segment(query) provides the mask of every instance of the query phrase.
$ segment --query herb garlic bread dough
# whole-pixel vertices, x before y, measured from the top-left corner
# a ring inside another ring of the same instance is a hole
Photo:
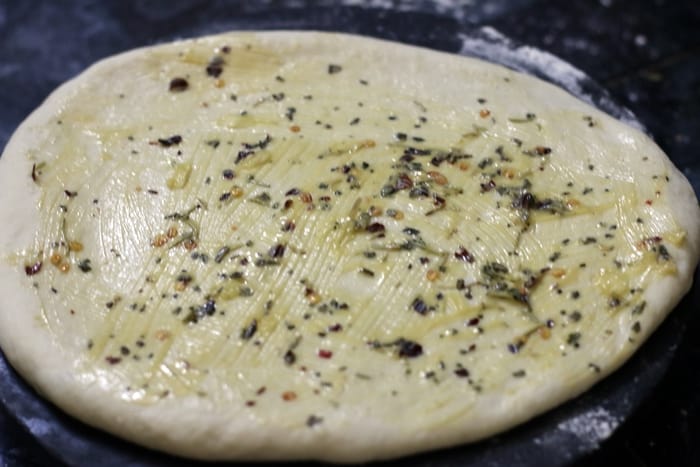
[[[685,178],[647,137],[545,82],[478,60],[356,36],[310,32],[261,32],[226,34],[136,50],[100,62],[54,92],[16,131],[0,160],[0,254],[0,343],[11,363],[40,393],[82,421],[148,447],[200,459],[314,459],[348,462],[385,458],[476,440],[508,428],[580,393],[625,362],[688,290],[699,254],[698,201]]]

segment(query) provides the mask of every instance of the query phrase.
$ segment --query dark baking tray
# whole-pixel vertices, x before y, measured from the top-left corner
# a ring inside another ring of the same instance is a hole
[[[0,117],[0,143],[4,144],[18,123],[53,87],[99,58],[134,47],[178,38],[239,29],[309,29],[341,31],[369,35],[445,51],[477,56],[532,74],[559,85],[614,116],[643,129],[642,124],[627,110],[614,102],[603,88],[574,67],[544,52],[514,43],[491,28],[474,28],[465,21],[458,8],[449,8],[428,2],[397,2],[392,8],[333,5],[328,2],[283,2],[233,3],[171,0],[148,2],[78,2],[67,11],[41,3],[41,13],[50,19],[53,13],[62,15],[61,23],[50,23],[48,31],[36,31],[28,38],[39,41],[54,36],[62,38],[60,46],[28,43],[24,49],[0,50],[0,61],[6,57],[23,65],[25,81],[14,82],[0,90],[2,100],[22,99],[22,103]],[[383,465],[455,466],[467,465],[494,466],[566,465],[597,449],[634,410],[656,385],[665,372],[682,337],[688,314],[700,300],[696,285],[691,292],[649,340],[625,366],[582,396],[506,433],[479,443],[427,453]],[[139,466],[159,466],[182,464],[182,460],[138,447],[85,425],[65,415],[27,386],[2,357],[0,361],[0,400],[7,410],[56,459],[70,465]],[[88,25],[99,31],[91,39]],[[38,2],[26,2],[27,8]],[[63,55],[68,61],[56,60]],[[25,108],[28,100],[33,107]]]

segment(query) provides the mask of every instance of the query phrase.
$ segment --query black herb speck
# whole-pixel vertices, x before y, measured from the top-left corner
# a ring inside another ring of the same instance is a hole
[[[366,228],[366,230],[371,233],[381,233],[385,231],[385,226],[380,223],[377,222],[369,224]]]
[[[90,259],[86,259],[81,260],[78,264],[78,267],[82,272],[86,273],[91,271],[92,269],[91,263]]]
[[[323,418],[312,414],[307,418],[306,422],[306,426],[308,427],[312,427],[323,422]]]
[[[340,72],[341,70],[342,72],[342,68],[340,65],[334,64],[329,64],[327,70],[328,74],[335,74]]]
[[[215,314],[216,310],[216,304],[214,300],[207,300],[205,303],[194,310],[194,315],[192,316],[188,315],[187,321],[192,321],[196,322],[200,319],[206,316],[211,316]]]
[[[244,328],[241,332],[241,339],[246,340],[248,340],[252,338],[255,334],[257,330],[257,320],[253,319],[249,325]]]
[[[399,338],[395,343],[398,349],[398,356],[405,358],[414,358],[422,355],[423,351],[422,346],[415,342],[403,338]]]
[[[285,364],[290,365],[294,364],[296,361],[296,354],[292,351],[294,350],[287,350],[283,358]]]
[[[209,63],[206,68],[206,74],[211,77],[218,78],[222,74],[223,70],[224,61],[222,57],[217,55],[213,57]]]
[[[285,252],[286,246],[283,244],[278,244],[272,247],[271,247],[269,251],[268,250],[268,255],[273,258],[279,258],[283,257]]]
[[[631,311],[632,315],[641,315],[646,307],[646,301],[642,301],[642,302],[635,306]]]
[[[160,138],[158,139],[158,143],[163,147],[170,147],[174,145],[179,145],[182,141],[182,137],[179,135],[175,135],[165,138]]]
[[[42,261],[38,261],[32,265],[29,265],[25,266],[25,271],[26,275],[31,276],[36,274],[41,271],[42,265]]]
[[[362,267],[359,272],[364,275],[370,277],[374,277],[375,275],[375,274],[372,270]]]
[[[508,268],[504,265],[497,262],[491,262],[482,266],[481,272],[487,279],[491,280],[502,279],[509,272]]]
[[[428,306],[420,296],[415,298],[411,304],[411,308],[418,313],[422,315],[426,315],[429,310]]]
[[[171,80],[169,84],[169,91],[178,93],[184,91],[188,89],[189,85],[188,81],[185,79],[180,77],[176,77]]]
[[[572,346],[575,348],[579,348],[580,346],[580,342],[581,334],[578,332],[573,332],[568,335],[567,340],[567,344]]]
[[[285,112],[285,116],[289,121],[293,121],[297,110],[296,109],[295,107],[288,107]]]
[[[467,250],[463,247],[460,247],[454,254],[455,258],[469,263],[473,263],[475,260],[472,254]]]
[[[214,259],[216,263],[221,263],[226,256],[230,251],[230,247],[226,246],[222,246],[217,252]]]

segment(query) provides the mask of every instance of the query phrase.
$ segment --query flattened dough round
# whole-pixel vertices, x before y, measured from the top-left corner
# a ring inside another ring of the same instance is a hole
[[[350,462],[393,457],[480,439],[522,422],[584,391],[624,362],[689,289],[700,246],[699,205],[686,179],[647,137],[545,82],[481,61],[368,38],[313,32],[261,32],[227,34],[136,50],[100,62],[54,92],[16,131],[0,160],[0,256],[0,344],[13,365],[41,394],[84,422],[148,447],[201,459],[315,459]]]

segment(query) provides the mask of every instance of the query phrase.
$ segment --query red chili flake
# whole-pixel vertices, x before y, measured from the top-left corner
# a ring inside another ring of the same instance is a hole
[[[651,206],[652,204],[652,200],[648,199],[645,202],[646,205]]]
[[[339,322],[328,327],[328,331],[331,332],[338,332],[342,330],[343,328],[341,324]]]
[[[287,210],[291,208],[293,205],[293,200],[287,199],[289,200],[286,200],[283,206],[283,210]]]
[[[291,391],[285,391],[282,395],[282,399],[285,401],[292,401],[296,399],[297,398],[297,394],[295,392]]]
[[[551,148],[542,146],[539,146],[535,147],[535,152],[539,155],[546,155],[551,153]]]
[[[248,407],[250,407],[255,406],[256,402],[253,400],[250,400],[246,401],[245,405]]]
[[[265,393],[266,391],[266,386],[261,386],[256,392],[257,395],[261,395]]]
[[[291,232],[295,230],[295,225],[294,221],[290,221],[292,220],[285,222],[285,223],[282,228],[283,231],[286,232]]]
[[[317,353],[317,355],[321,358],[325,359],[329,359],[331,358],[333,354],[332,351],[324,349],[319,349]]]
[[[41,271],[42,265],[44,264],[40,261],[38,261],[32,265],[29,265],[25,266],[25,271],[26,275],[31,276],[36,274]]]
[[[311,203],[313,200],[313,198],[311,194],[307,192],[302,192],[300,195],[300,199],[305,203]]]
[[[460,246],[460,247],[454,254],[455,258],[469,263],[473,263],[475,260],[472,254],[467,250],[464,247]]]
[[[413,187],[413,183],[411,178],[406,174],[403,174],[403,173],[399,175],[398,180],[395,187],[398,190],[410,189]]]
[[[480,320],[479,316],[471,319],[467,322],[468,326],[475,326],[479,324]]]
[[[108,356],[104,359],[110,364],[113,365],[120,363],[122,359],[119,357]]]

